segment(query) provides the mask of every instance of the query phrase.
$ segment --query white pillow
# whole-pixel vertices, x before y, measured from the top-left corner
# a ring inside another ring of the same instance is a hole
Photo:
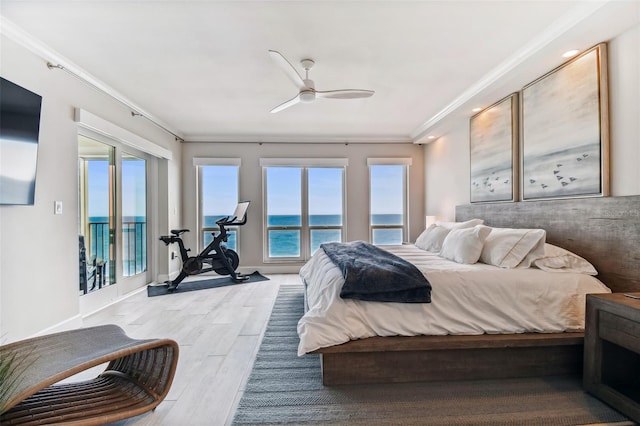
[[[426,251],[434,252],[438,252],[441,250],[444,239],[451,230],[447,228],[433,224],[420,234],[415,243],[416,246]]]
[[[484,263],[504,268],[514,268],[520,265],[523,260],[529,255],[529,266],[533,260],[543,257],[546,231],[537,229],[491,228],[493,229],[486,239],[480,257],[480,261]]]
[[[452,222],[436,221],[435,224],[449,229],[456,229],[471,228],[478,225],[482,225],[485,221],[481,219],[472,219],[464,222]]]
[[[544,246],[544,257],[538,259],[533,261],[533,265],[543,270],[551,272],[564,272],[581,273],[591,275],[597,275],[598,273],[594,266],[585,259],[565,249],[546,243]]]
[[[472,264],[477,262],[482,251],[484,241],[491,232],[491,228],[481,225],[472,228],[454,229],[450,231],[444,240],[440,256],[454,261],[458,263]]]

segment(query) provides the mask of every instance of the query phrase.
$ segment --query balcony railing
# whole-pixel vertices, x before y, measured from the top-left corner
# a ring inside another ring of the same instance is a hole
[[[107,261],[110,259],[109,252],[110,231],[108,222],[90,222],[89,225],[88,252],[88,256],[90,259],[94,257],[99,260]]]
[[[131,276],[146,271],[147,267],[147,226],[146,222],[136,221],[125,221],[122,223],[123,235],[123,276]],[[108,222],[89,222],[89,240],[88,244],[89,250],[88,254],[90,258],[95,256],[97,260],[109,261],[110,257],[109,253],[110,231]],[[108,275],[110,268],[106,268]]]
[[[123,230],[123,276],[131,276],[146,271],[147,267],[147,231],[146,222],[137,222],[123,222],[122,228]]]

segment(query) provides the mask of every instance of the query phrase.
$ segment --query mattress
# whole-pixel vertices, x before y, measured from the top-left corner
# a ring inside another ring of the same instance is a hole
[[[298,351],[300,355],[325,347],[374,336],[463,335],[493,334],[579,332],[584,330],[585,306],[586,293],[608,293],[612,291],[596,278],[588,274],[548,272],[535,268],[505,269],[480,263],[471,265],[456,263],[408,244],[400,246],[384,246],[385,249],[413,263],[425,276],[432,286],[431,303],[406,303],[372,302],[340,298],[340,291],[344,280],[340,271],[321,249],[300,269],[300,275],[305,285],[307,310],[298,323],[297,329],[300,340]]]

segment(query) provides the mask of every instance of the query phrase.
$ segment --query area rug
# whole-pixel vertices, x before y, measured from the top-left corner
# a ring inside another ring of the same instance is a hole
[[[527,378],[521,379],[340,386],[326,387],[321,384],[319,355],[297,356],[298,338],[296,332],[297,321],[303,315],[303,294],[300,286],[281,286],[280,290],[251,374],[233,420],[234,425],[295,424],[451,425],[579,425],[598,423],[626,421],[625,417],[582,390],[580,377]]]
[[[249,275],[248,274],[249,279],[244,281],[236,282],[231,279],[231,277],[225,277],[210,279],[194,280],[188,281],[189,280],[182,281],[177,288],[169,293],[167,284],[153,285],[148,285],[147,288],[148,297],[152,297],[162,295],[173,294],[205,289],[241,284],[269,280],[269,279],[256,271]]]

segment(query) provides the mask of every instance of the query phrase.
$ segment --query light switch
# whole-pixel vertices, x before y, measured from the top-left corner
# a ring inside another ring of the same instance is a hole
[[[54,201],[54,214],[59,215],[61,215],[63,212],[63,202],[61,201]]]

